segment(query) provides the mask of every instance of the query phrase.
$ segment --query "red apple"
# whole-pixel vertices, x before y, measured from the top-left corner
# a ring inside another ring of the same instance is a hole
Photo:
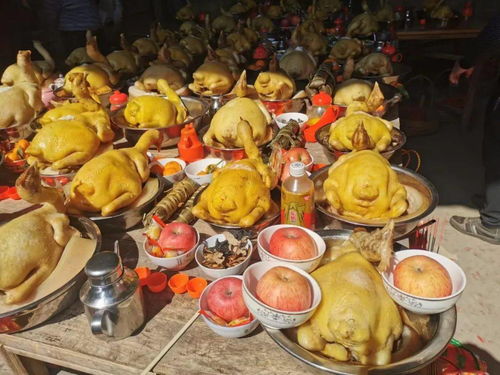
[[[286,18],[284,18],[280,20],[280,26],[283,27],[288,27],[290,24],[288,19]]]
[[[248,316],[249,312],[244,302],[242,292],[242,281],[237,278],[226,278],[215,282],[208,292],[207,297],[207,302],[209,310],[224,320],[228,323],[244,316]]]
[[[452,280],[447,270],[437,261],[427,256],[412,256],[405,259],[398,264],[394,270],[393,274],[394,280],[394,285],[398,288],[406,292],[419,297],[437,298],[451,295],[452,291]]]
[[[302,311],[311,307],[312,301],[312,291],[308,280],[303,276],[297,272],[287,267],[277,266],[267,271],[260,279],[257,284],[256,291],[256,295],[262,302],[271,307],[285,311]]]
[[[293,162],[286,162],[283,167],[282,170],[281,177],[281,181],[285,181],[290,175],[290,164]]]
[[[296,15],[294,15],[290,17],[290,21],[291,25],[296,26],[299,24],[300,24],[301,20],[300,16]]]
[[[285,156],[285,160],[287,161],[294,162],[301,162],[305,164],[303,165],[307,165],[312,162],[312,159],[310,154],[305,148],[295,147],[296,148],[292,148],[286,152]]]
[[[310,235],[304,230],[299,227],[288,227],[284,228],[281,228],[275,231],[272,235],[269,242],[269,252],[274,255],[281,258],[293,260],[304,260],[314,258],[317,254],[316,244]]]
[[[158,242],[161,247],[166,250],[170,250],[187,251],[193,248],[196,244],[197,237],[195,229],[191,226],[187,224],[178,222],[174,222],[172,223],[166,224],[161,233]]]

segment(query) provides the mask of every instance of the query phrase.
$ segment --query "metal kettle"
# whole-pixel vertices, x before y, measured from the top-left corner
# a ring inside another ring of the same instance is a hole
[[[90,325],[91,331],[95,336],[106,341],[118,340],[129,336],[145,322],[145,315],[142,291],[136,272],[123,266],[120,258],[115,252],[105,251],[96,254],[89,260],[85,268],[88,279],[81,288],[79,296],[81,301],[84,305],[86,315]]]

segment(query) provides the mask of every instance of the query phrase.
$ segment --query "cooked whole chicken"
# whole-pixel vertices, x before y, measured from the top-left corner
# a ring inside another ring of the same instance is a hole
[[[326,197],[332,208],[336,210],[340,215],[361,219],[380,219],[397,218],[404,214],[408,207],[406,188],[399,182],[398,177],[388,161],[376,151],[364,150],[351,152],[340,157],[329,169],[328,176],[323,185]]]
[[[323,55],[327,53],[328,42],[324,36],[318,32],[314,31],[308,31],[304,25],[298,25],[292,34],[291,39],[293,45],[297,46],[301,46],[308,50],[313,56]]]
[[[207,132],[203,137],[204,143],[210,146],[222,146],[226,148],[239,148],[244,147],[245,140],[240,137],[241,133],[238,130],[238,125],[241,119],[248,122],[251,128],[252,140],[259,146],[265,142],[269,137],[271,118],[269,113],[260,101],[247,98],[234,98],[223,106],[216,112],[211,121],[210,126]]]
[[[295,80],[305,80],[310,78],[315,73],[316,69],[316,61],[307,51],[299,49],[295,49],[288,52],[283,55],[279,62],[279,67],[288,74],[288,76]]]
[[[282,9],[280,5],[271,5],[267,7],[266,12],[266,16],[273,20],[276,20],[282,17]]]
[[[187,117],[187,111],[179,96],[169,86],[165,80],[159,79],[157,83],[159,92],[167,96],[167,98],[156,96],[147,95],[136,97],[128,102],[124,112],[124,116],[127,122],[132,126],[136,126],[140,128],[153,128],[166,127],[171,125],[183,123]]]
[[[229,163],[224,167],[214,172],[213,180],[207,188],[201,195],[200,200],[194,207],[192,211],[195,216],[204,220],[247,227],[254,225],[258,220],[268,212],[271,207],[270,190],[273,186],[274,177],[270,168],[262,162],[257,148],[252,138],[252,128],[247,121],[242,120],[237,124],[238,137],[245,141],[245,150],[249,158]]]
[[[355,72],[363,76],[380,75],[389,75],[393,73],[393,69],[392,64],[389,57],[382,53],[372,53],[360,59],[356,64],[354,68]]]
[[[252,42],[248,40],[244,33],[243,34],[242,30],[237,30],[239,31],[231,33],[227,37],[227,41],[230,47],[236,52],[240,54],[244,53],[250,50],[252,46]]]
[[[274,55],[269,65],[269,71],[259,73],[255,82],[254,85],[260,99],[265,100],[283,100],[290,99],[296,91],[295,81],[287,75],[287,73],[283,70],[278,69],[278,65],[276,57]]]
[[[349,24],[347,28],[347,36],[351,37],[354,36],[368,36],[374,32],[378,31],[378,22],[376,18],[373,14],[365,12],[354,17]]]
[[[253,29],[257,31],[258,32],[270,32],[274,31],[275,26],[272,20],[265,16],[259,15],[253,19],[252,24]]]
[[[27,124],[34,119],[37,114],[43,109],[43,104],[41,100],[41,91],[31,61],[31,51],[19,51],[17,55],[17,67],[15,81],[16,83],[12,86],[0,86],[0,108],[2,108],[0,112],[0,128],[4,128],[17,125]]]
[[[228,12],[225,12],[222,8],[221,11],[222,13],[213,20],[211,25],[214,32],[219,33],[217,32],[224,31],[225,33],[229,33],[234,30],[236,26],[236,22],[232,15]]]
[[[403,324],[397,306],[385,290],[381,276],[374,266],[357,251],[353,251],[345,254],[318,269],[311,274],[319,284],[322,292],[322,301],[310,320],[298,328],[297,335],[298,343],[306,349],[319,352],[340,361],[354,360],[366,365],[385,365],[391,362],[391,354],[394,344],[402,334]]]
[[[113,71],[130,75],[136,74],[142,64],[141,57],[137,52],[137,50],[130,45],[126,40],[123,32],[120,36],[120,41],[122,50],[113,51],[106,56],[106,58],[113,70]]]
[[[192,55],[196,56],[199,55],[203,55],[206,53],[207,47],[206,49],[207,41],[195,36],[190,35],[183,38],[179,41],[179,45]]]
[[[142,193],[143,183],[147,181],[150,173],[148,163],[147,151],[152,144],[161,145],[161,134],[156,130],[147,130],[140,138],[134,147],[110,150],[90,160],[78,170],[71,184],[68,209],[73,212],[100,212],[102,216],[108,216],[120,209],[132,204]]]
[[[33,44],[35,48],[44,59],[45,60],[31,61],[33,71],[36,78],[36,82],[41,86],[47,78],[48,79],[54,73],[55,63],[50,54],[42,45],[39,41],[34,41]],[[10,86],[25,80],[25,74],[17,62],[9,66],[5,70],[1,78],[1,84]],[[31,51],[19,51],[19,53],[23,54],[22,59],[26,59],[31,56]],[[28,52],[30,56],[27,56]]]
[[[332,48],[330,53],[329,58],[344,60],[350,57],[353,58],[357,58],[362,54],[363,46],[361,41],[357,39],[341,39],[335,43]]]
[[[12,304],[22,302],[51,274],[58,262],[64,248],[74,232],[69,225],[69,220],[67,216],[57,211],[53,205],[46,203],[42,207],[21,216],[8,222],[0,227],[0,268],[0,290],[5,293],[4,300],[5,304]]]
[[[178,10],[176,14],[176,19],[182,21],[192,20],[195,18],[195,14],[191,4],[190,1],[187,1],[187,4],[183,7]]]
[[[208,61],[201,65],[193,74],[193,80],[195,81],[188,86],[191,91],[199,95],[208,96],[225,94],[230,91],[235,82],[233,75],[229,68],[224,64],[218,61]]]
[[[392,124],[388,121],[381,118],[373,116],[363,112],[355,112],[345,117],[341,118],[332,124],[330,128],[329,142],[336,150],[345,151],[373,149],[383,153],[391,143],[392,138],[391,136]]]
[[[369,97],[372,91],[371,84],[365,81],[361,80],[354,79],[350,79],[342,83],[336,90],[333,101],[334,104],[343,106],[347,106],[351,104],[356,101],[365,102]]]
[[[65,64],[70,67],[74,67],[78,65],[87,64],[91,63],[92,59],[88,56],[86,49],[86,47],[79,47],[72,51],[68,56],[65,61]]]
[[[159,49],[157,44],[153,39],[143,37],[145,38],[139,38],[135,40],[132,44],[132,46],[136,48],[139,55],[146,58],[150,58],[157,55]]]

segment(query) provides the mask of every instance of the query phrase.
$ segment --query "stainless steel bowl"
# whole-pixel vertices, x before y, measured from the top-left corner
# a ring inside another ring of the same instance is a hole
[[[181,97],[182,100],[188,111],[189,118],[190,119],[180,124],[176,124],[168,127],[154,128],[162,133],[163,137],[162,147],[169,147],[174,146],[178,143],[181,131],[186,125],[192,123],[195,129],[198,128],[203,117],[207,114],[208,108],[208,104],[204,101],[200,99],[192,97]],[[123,108],[111,114],[111,122],[116,126],[123,129],[125,137],[130,144],[136,144],[141,135],[146,131],[153,128],[141,128],[131,127],[124,117],[124,108]]]
[[[149,212],[158,201],[160,197],[163,193],[165,188],[165,180],[161,177],[156,179],[158,182],[158,190],[150,199],[138,207],[130,208],[124,208],[118,211],[114,214],[110,216],[104,216],[94,213],[89,213],[85,215],[87,217],[98,225],[101,231],[105,233],[121,231],[125,231],[133,227],[139,223],[147,212]]]
[[[45,297],[28,305],[6,313],[0,314],[0,333],[12,333],[28,329],[38,325],[46,321],[72,304],[77,297],[80,288],[86,278],[83,269],[63,286]],[[77,229],[78,229],[84,238],[92,239],[96,241],[96,247],[94,253],[100,251],[101,245],[101,233],[98,227],[90,220],[84,217],[74,217],[70,216],[70,224]]]
[[[330,129],[332,124],[328,124],[321,128],[317,131],[315,136],[317,141],[324,147],[324,149],[336,159],[345,154],[349,153],[349,151],[340,151],[331,146],[329,142],[329,137]],[[405,133],[400,130],[396,128],[391,129],[392,142],[385,151],[380,153],[385,159],[390,159],[396,151],[402,148],[406,142],[407,139]]]
[[[397,173],[399,181],[404,185],[408,192],[409,212],[395,219],[395,238],[401,238],[417,226],[419,220],[427,216],[433,212],[438,203],[438,192],[432,183],[424,177],[411,170],[397,166],[391,165],[392,169]],[[311,178],[315,185],[315,197],[316,207],[322,216],[330,220],[334,219],[341,229],[353,229],[357,227],[377,228],[385,226],[388,220],[361,220],[343,216],[329,209],[330,205],[326,198],[323,187],[323,183],[327,179],[329,167],[325,167],[313,173]]]
[[[409,355],[403,355],[401,348],[393,353],[393,358],[398,356],[405,357],[396,359],[393,363],[382,366],[369,366],[353,363],[337,361],[317,353],[311,352],[301,347],[293,338],[293,331],[279,330],[273,329],[263,326],[272,339],[289,354],[309,365],[325,372],[340,375],[396,375],[413,373],[427,366],[443,353],[452,338],[456,328],[456,308],[454,307],[444,312],[431,316],[428,329],[434,333],[432,338],[424,344],[422,348],[414,348]],[[326,241],[333,240],[346,240],[352,232],[347,230],[321,230],[317,232]],[[410,347],[412,343],[405,342],[404,334],[399,347]]]

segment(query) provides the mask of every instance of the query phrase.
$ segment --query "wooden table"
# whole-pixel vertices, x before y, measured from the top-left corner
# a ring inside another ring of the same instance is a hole
[[[135,335],[117,342],[104,342],[97,339],[91,334],[81,303],[76,301],[72,306],[38,327],[27,331],[9,335],[0,335],[0,353],[9,365],[9,371],[16,374],[29,374],[18,356],[25,357],[93,374],[139,374],[197,311],[198,307],[198,300],[194,300],[187,295],[175,295],[168,289],[161,293],[155,295],[144,288],[145,300],[147,312],[147,322],[142,330]],[[295,375],[320,373],[284,352],[260,327],[247,337],[239,339],[226,339],[214,334],[199,317],[152,371],[159,374],[207,375],[228,374],[256,374],[263,375],[282,374]],[[120,251],[124,264],[133,268],[138,265],[156,268],[148,259],[142,249],[142,228],[123,233],[107,233],[103,235],[103,250],[112,250],[114,241],[119,239]],[[326,163],[331,162],[319,144],[308,145],[316,163]],[[203,234],[210,235],[215,233],[214,228],[199,220],[194,226]],[[194,261],[183,272],[193,275],[198,275],[199,269]],[[12,201],[0,202],[0,212],[5,211],[8,204],[12,210]]]

